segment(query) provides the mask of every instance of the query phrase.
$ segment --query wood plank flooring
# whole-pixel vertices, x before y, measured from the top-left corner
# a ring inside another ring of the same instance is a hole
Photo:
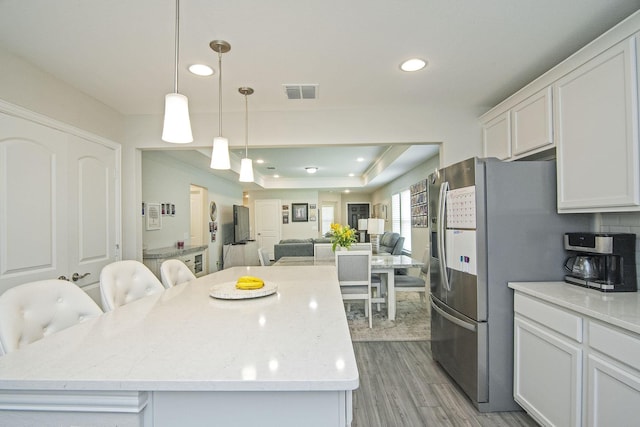
[[[431,358],[430,345],[428,341],[415,341],[413,342],[357,342],[353,343],[357,363],[360,375],[360,387],[353,395],[354,416],[352,427],[431,426],[466,426],[533,427],[538,425],[524,412],[479,413],[463,393]]]

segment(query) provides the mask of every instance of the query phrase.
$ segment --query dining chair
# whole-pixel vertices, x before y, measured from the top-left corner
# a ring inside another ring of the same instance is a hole
[[[100,286],[102,306],[105,311],[110,311],[116,308],[129,303],[146,296],[161,292],[165,289],[160,281],[143,263],[135,260],[125,260],[116,262],[106,265],[102,270],[100,276]]]
[[[424,251],[422,260],[423,264],[417,277],[409,274],[396,274],[394,277],[394,287],[396,292],[419,292],[421,302],[424,303],[426,300],[428,282],[427,278],[429,277],[429,262],[430,260],[429,253],[428,249]]]
[[[365,315],[368,317],[370,329],[372,325],[371,301],[372,297],[371,284],[371,251],[359,251],[349,250],[347,251],[336,251],[335,256],[338,279],[343,300],[347,302],[354,300],[363,300],[365,304]]]
[[[258,256],[260,263],[261,266],[270,266],[271,262],[269,252],[268,250],[263,248],[259,248],[258,251]]]
[[[14,351],[26,345],[86,320],[99,316],[103,312],[87,293],[70,281],[53,279],[26,283],[9,289],[0,296],[0,355]]]
[[[332,260],[335,258],[334,252],[332,248],[332,243],[315,243],[314,246],[314,261],[323,260],[321,261]]]
[[[180,260],[176,259],[166,259],[161,265],[160,270],[162,283],[165,288],[169,288],[180,284],[191,281],[196,279],[196,277],[186,264]]]

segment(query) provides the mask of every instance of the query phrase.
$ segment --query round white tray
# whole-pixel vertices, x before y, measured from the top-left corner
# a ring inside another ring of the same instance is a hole
[[[210,294],[211,297],[219,299],[246,299],[264,297],[272,294],[277,291],[277,285],[272,282],[265,281],[263,287],[259,289],[249,290],[236,289],[236,281],[232,281],[230,282],[226,282],[214,285],[211,289]]]

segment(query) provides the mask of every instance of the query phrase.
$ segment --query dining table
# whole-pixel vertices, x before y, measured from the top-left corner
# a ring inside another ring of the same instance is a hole
[[[372,303],[385,303],[387,308],[387,315],[389,320],[395,320],[396,314],[395,281],[395,272],[400,269],[417,268],[424,266],[424,262],[419,260],[414,259],[406,255],[377,254],[373,253],[371,259],[371,270],[372,274],[379,274],[381,279],[382,291],[380,297],[372,298]],[[323,258],[317,259],[311,256],[290,256],[283,257],[274,263],[274,266],[324,266],[331,265],[335,266],[335,258]]]
[[[0,425],[29,426],[89,425],[94,426],[247,426],[349,426],[352,419],[352,392],[359,386],[359,375],[335,270],[333,266],[251,267],[225,269],[126,304],[102,315],[40,339],[0,358]],[[235,287],[237,280],[244,275],[259,277],[266,286],[245,292]]]

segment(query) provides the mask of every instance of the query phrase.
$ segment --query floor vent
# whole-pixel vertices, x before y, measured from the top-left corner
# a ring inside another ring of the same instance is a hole
[[[318,84],[284,84],[283,86],[288,99],[292,100],[303,99],[318,99]]]

